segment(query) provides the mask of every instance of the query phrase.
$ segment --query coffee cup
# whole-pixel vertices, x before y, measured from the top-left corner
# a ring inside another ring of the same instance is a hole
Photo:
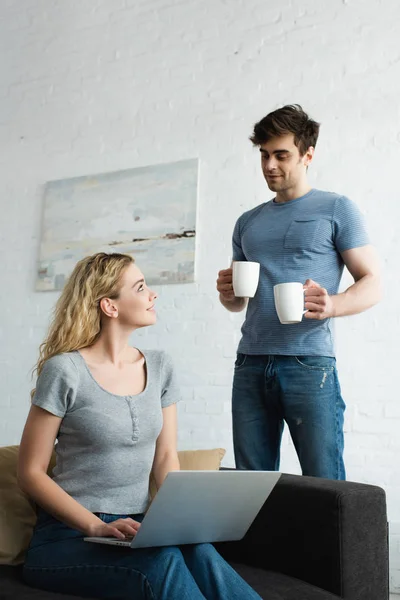
[[[260,264],[256,262],[248,261],[233,261],[232,272],[233,290],[236,297],[253,298],[257,289],[259,280]]]
[[[307,312],[304,308],[304,293],[305,291],[302,283],[298,282],[289,282],[275,285],[274,288],[274,298],[276,311],[279,319],[282,324],[293,324],[301,322],[304,314]]]

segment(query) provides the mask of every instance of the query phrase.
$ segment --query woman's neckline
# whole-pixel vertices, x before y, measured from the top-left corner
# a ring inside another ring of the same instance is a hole
[[[113,393],[103,387],[96,379],[90,369],[88,364],[83,356],[79,350],[74,351],[79,357],[85,368],[88,374],[97,387],[105,393],[113,397],[120,398],[137,398],[145,394],[148,388],[149,382],[149,370],[148,363],[145,352],[137,348],[135,348],[142,356],[144,360],[144,365],[146,376],[146,380],[144,389],[140,392],[136,394],[128,394],[122,395]]]

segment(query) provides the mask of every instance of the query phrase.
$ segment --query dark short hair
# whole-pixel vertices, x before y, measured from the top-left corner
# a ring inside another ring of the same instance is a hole
[[[302,156],[310,146],[315,147],[318,139],[320,124],[313,120],[305,113],[300,105],[296,104],[293,105],[287,105],[270,113],[254,125],[253,133],[249,138],[255,146],[260,146],[270,140],[271,138],[281,136],[290,133],[294,134],[294,142]]]

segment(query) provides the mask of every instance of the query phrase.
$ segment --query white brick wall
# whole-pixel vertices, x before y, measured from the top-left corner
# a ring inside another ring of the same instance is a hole
[[[198,232],[197,284],[169,286],[159,290],[159,322],[154,329],[140,333],[138,344],[166,348],[173,354],[181,376],[184,401],[180,408],[180,448],[224,446],[228,449],[226,464],[232,464],[229,402],[233,361],[242,315],[230,315],[219,305],[215,289],[216,272],[228,264],[232,226],[240,213],[269,197],[260,173],[258,155],[247,140],[253,122],[282,103],[300,102],[322,125],[315,163],[310,174],[314,185],[350,195],[367,215],[372,235],[383,259],[387,292],[384,303],[365,314],[337,322],[339,366],[344,397],[348,405],[346,424],[346,460],[349,479],[379,484],[387,490],[389,516],[392,526],[392,589],[400,591],[400,481],[398,466],[400,412],[396,382],[398,366],[397,339],[399,335],[397,257],[400,245],[397,227],[400,212],[398,200],[400,49],[398,38],[400,7],[397,0],[281,0],[277,3],[257,0],[40,0],[0,0],[0,170],[1,174],[0,285],[0,444],[18,443],[29,404],[29,371],[34,362],[56,294],[33,292],[40,231],[43,183],[48,180],[121,169],[199,156],[201,169]],[[293,448],[285,436],[282,470],[299,472]]]

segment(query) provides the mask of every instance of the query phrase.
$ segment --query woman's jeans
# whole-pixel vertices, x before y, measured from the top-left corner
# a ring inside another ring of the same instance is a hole
[[[343,427],[345,404],[342,398],[336,368],[335,358],[320,356],[238,355],[235,365],[232,400],[233,436],[236,465],[238,469],[261,470],[279,470],[281,438],[285,421],[288,426],[299,460],[304,475],[334,479],[346,479],[343,458],[344,442]]]
[[[135,549],[85,542],[82,533],[63,524],[41,510],[38,519],[24,565],[24,579],[31,586],[50,591],[92,598],[142,600],[199,600],[205,598],[209,600],[260,600],[260,596],[241,578],[219,554],[211,544],[203,544]],[[128,516],[141,522],[143,515],[121,515],[97,514],[106,523]]]

